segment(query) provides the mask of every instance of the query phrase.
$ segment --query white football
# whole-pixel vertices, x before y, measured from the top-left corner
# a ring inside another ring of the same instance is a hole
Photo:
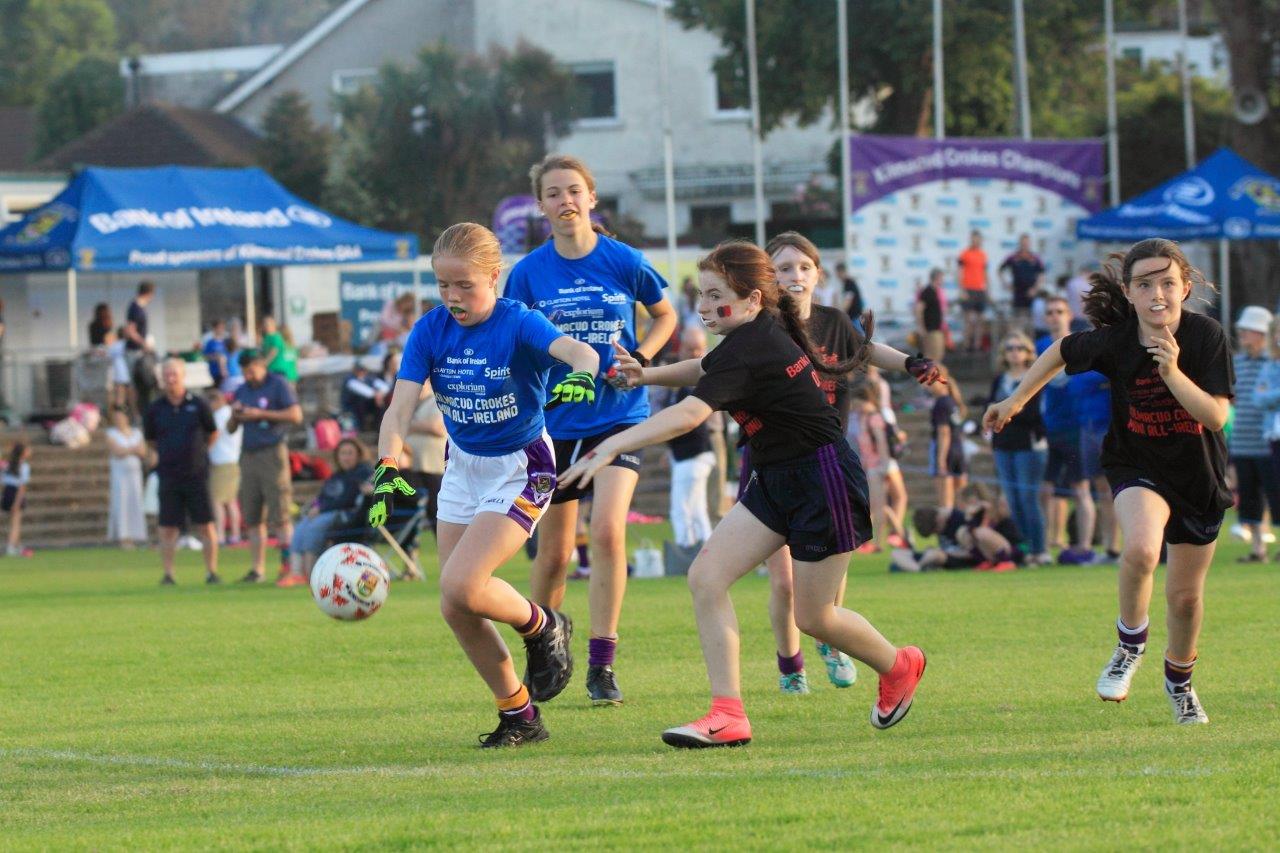
[[[335,544],[319,557],[312,570],[310,584],[314,599],[322,611],[335,619],[347,621],[362,620],[376,612],[385,602],[389,590],[390,574],[382,558],[369,547],[359,544]]]

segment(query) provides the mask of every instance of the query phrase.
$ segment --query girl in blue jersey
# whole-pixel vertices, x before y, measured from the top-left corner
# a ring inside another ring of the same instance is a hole
[[[1225,478],[1227,459],[1224,435],[1235,376],[1225,333],[1215,320],[1182,309],[1194,283],[1205,281],[1173,241],[1150,238],[1137,243],[1091,276],[1092,287],[1085,298],[1085,313],[1096,328],[1057,339],[1042,353],[1010,396],[988,408],[983,425],[998,432],[1063,368],[1072,375],[1095,369],[1110,381],[1110,421],[1099,459],[1110,484],[1124,540],[1118,575],[1119,597],[1118,644],[1095,685],[1101,700],[1123,702],[1147,647],[1149,610],[1155,571],[1163,545],[1168,545],[1166,586],[1168,643],[1164,659],[1165,687],[1177,724],[1201,724],[1209,722],[1191,682],[1203,612],[1204,585],[1226,508],[1233,503]]]
[[[866,480],[856,455],[845,441],[840,420],[823,387],[823,377],[841,378],[869,356],[871,347],[864,342],[854,358],[827,363],[812,341],[791,294],[781,289],[770,256],[748,242],[724,243],[699,263],[700,314],[706,328],[725,339],[704,357],[648,369],[617,347],[619,372],[630,383],[696,387],[688,397],[635,426],[604,440],[561,476],[566,483],[588,483],[618,455],[670,439],[699,425],[716,409],[728,411],[746,432],[753,460],[752,477],[740,501],[721,520],[691,566],[688,578],[712,694],[711,710],[699,720],[665,731],[663,741],[677,747],[733,746],[751,741],[751,728],[741,701],[737,622],[729,592],[732,584],[786,544],[796,565],[793,578],[793,613],[800,630],[869,665],[880,674],[879,693],[870,715],[876,728],[892,727],[906,715],[925,667],[924,654],[916,647],[895,648],[861,615],[834,604],[853,550],[871,537]]]
[[[442,613],[471,661],[494,695],[501,714],[498,729],[482,738],[482,747],[498,747],[544,740],[548,734],[524,684],[517,677],[509,653],[494,623],[510,624],[525,640],[528,674],[541,696],[552,697],[565,687],[573,669],[569,646],[573,625],[564,615],[529,601],[493,572],[529,538],[556,486],[555,453],[544,428],[543,408],[550,368],[559,361],[571,366],[552,391],[550,405],[591,402],[600,361],[594,349],[558,332],[544,316],[520,303],[496,297],[501,258],[499,240],[482,225],[464,223],[448,227],[433,246],[432,261],[443,304],[421,318],[410,333],[389,407],[381,426],[371,525],[382,525],[396,493],[411,495],[415,492],[399,475],[395,465],[426,379],[431,381],[447,430],[446,466],[438,502],[438,543]]]
[[[503,295],[544,312],[561,331],[594,348],[605,366],[613,359],[611,344],[616,342],[644,364],[661,350],[676,327],[678,317],[664,294],[665,283],[640,252],[594,230],[589,216],[597,201],[593,176],[580,159],[552,154],[531,169],[532,190],[551,225],[553,238],[516,264],[508,278]],[[621,605],[626,583],[625,520],[638,478],[640,456],[628,453],[617,457],[610,468],[597,477],[593,488],[558,488],[540,528],[531,582],[533,600],[547,607],[559,607],[563,601],[567,566],[575,546],[579,499],[593,493],[589,533],[592,571],[589,582],[590,635],[587,692],[594,705],[616,705],[623,700],[613,672]],[[643,420],[649,413],[646,392],[612,385],[602,387],[593,405],[563,408],[548,414],[547,429],[554,441],[558,466],[561,471],[610,435]],[[643,304],[654,321],[643,341],[636,341],[635,320],[637,304]],[[552,367],[552,384],[564,377],[567,367]]]

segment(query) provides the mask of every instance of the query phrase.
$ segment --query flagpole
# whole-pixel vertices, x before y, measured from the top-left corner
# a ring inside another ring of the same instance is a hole
[[[945,108],[943,34],[942,7],[942,0],[933,0],[933,75],[934,97],[934,131],[936,139],[943,139],[945,135]]]
[[[852,249],[851,234],[852,206],[850,172],[851,168],[849,147],[850,139],[848,43],[848,0],[837,0],[838,33],[839,113],[840,128],[839,143],[841,170],[842,231],[843,260],[846,265],[851,263]]]
[[[1015,78],[1020,134],[1025,141],[1032,138],[1029,101],[1025,28],[1023,0],[1014,0]]]
[[[1187,168],[1192,169],[1196,164],[1194,117],[1192,98],[1192,87],[1190,73],[1188,51],[1188,30],[1186,0],[1178,0],[1178,10],[1180,41],[1179,56],[1179,66],[1182,88],[1184,137]]]
[[[660,63],[660,74],[659,79],[663,142],[664,170],[664,191],[667,227],[668,281],[673,285],[677,282],[677,261],[676,209],[675,205],[673,135],[669,99],[669,60],[665,14],[665,0],[659,0],[655,5],[657,10]]]
[[[1115,207],[1119,206],[1121,199],[1120,170],[1118,135],[1118,123],[1116,95],[1115,41],[1114,20],[1114,0],[1104,0],[1104,21],[1106,58],[1107,118],[1108,156],[1110,168],[1109,190],[1110,194],[1110,206]]]
[[[760,100],[759,95],[756,28],[755,11],[755,0],[745,0],[749,87],[753,157],[753,181],[755,212],[755,238],[758,245],[763,247],[765,243],[765,216],[764,203]]]

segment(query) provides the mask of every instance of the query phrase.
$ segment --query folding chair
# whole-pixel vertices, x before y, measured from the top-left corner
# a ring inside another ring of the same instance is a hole
[[[427,496],[422,489],[413,500],[398,496],[385,526],[374,529],[366,521],[372,499],[368,495],[356,509],[345,513],[325,537],[327,544],[355,542],[377,550],[385,545],[404,567],[400,572],[394,571],[395,562],[390,556],[380,553],[392,570],[393,578],[399,580],[423,580],[424,574],[412,554],[417,549],[417,539],[425,521]]]

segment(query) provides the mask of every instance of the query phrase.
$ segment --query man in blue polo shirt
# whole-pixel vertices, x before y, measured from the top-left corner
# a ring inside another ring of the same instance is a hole
[[[185,384],[185,363],[177,359],[168,359],[162,367],[163,395],[150,404],[144,415],[144,434],[156,454],[159,483],[159,532],[163,571],[162,585],[174,585],[174,558],[180,529],[187,520],[202,542],[207,584],[220,582],[217,569],[218,544],[213,525],[213,514],[208,481],[208,450],[218,434],[211,410],[205,401],[187,390]]]
[[[293,586],[308,581],[289,571],[288,543],[292,540],[293,529],[291,517],[291,477],[285,436],[288,426],[302,423],[302,411],[291,386],[281,375],[268,373],[266,361],[259,351],[244,351],[239,359],[245,381],[234,393],[228,432],[244,427],[240,464],[241,476],[239,492],[243,521],[249,531],[252,567],[241,581],[260,582],[265,574],[265,558],[268,521],[275,531],[281,547],[281,569],[277,586]]]

